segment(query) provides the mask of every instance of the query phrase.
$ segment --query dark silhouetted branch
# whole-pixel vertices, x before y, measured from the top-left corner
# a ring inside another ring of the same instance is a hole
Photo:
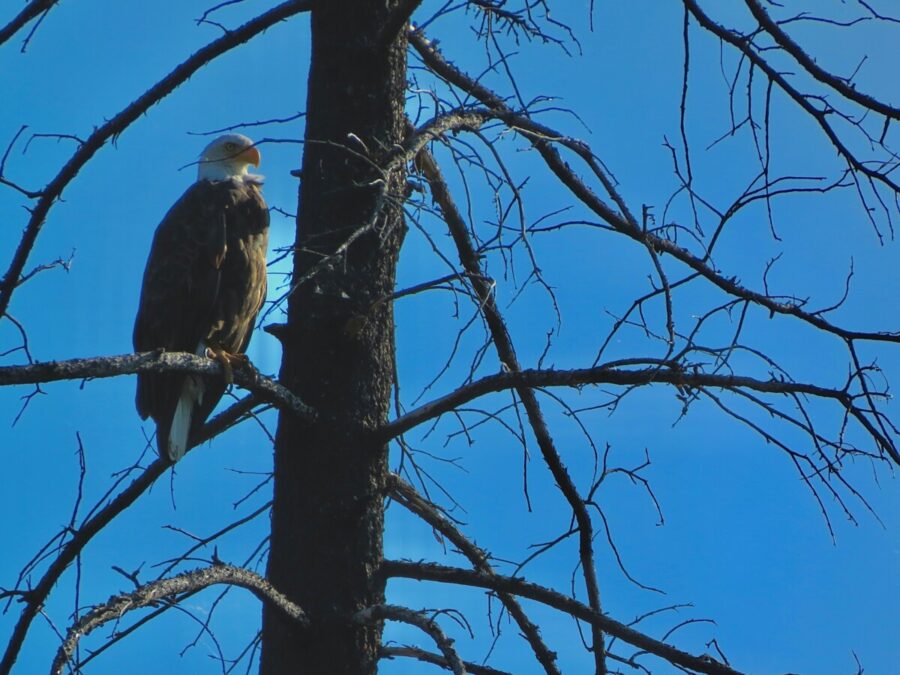
[[[174,596],[198,591],[213,585],[224,584],[246,588],[261,600],[276,607],[288,617],[301,625],[306,625],[308,620],[303,610],[278,591],[265,579],[252,571],[227,565],[214,565],[143,585],[131,592],[115,596],[83,615],[69,630],[53,661],[50,671],[51,675],[60,675],[76,649],[80,639],[106,623],[118,620],[128,612],[168,601]]]
[[[446,518],[429,502],[422,497],[413,487],[396,474],[390,474],[388,485],[394,498],[403,506],[417,515],[448,539],[465,555],[479,572],[493,576],[494,571],[485,552],[470,541]],[[538,627],[529,619],[516,599],[509,594],[499,593],[499,598],[519,627],[545,671],[549,675],[559,675],[560,671],[556,663],[556,654],[550,650],[542,640]]]
[[[710,388],[729,390],[750,390],[758,392],[786,395],[800,394],[836,401],[862,425],[875,441],[878,447],[900,465],[900,451],[892,440],[879,431],[866,416],[866,412],[855,404],[855,397],[844,389],[834,389],[780,379],[763,380],[742,376],[705,373],[668,366],[633,369],[603,366],[593,368],[566,370],[527,370],[490,375],[465,385],[442,397],[412,410],[382,427],[378,432],[389,440],[427,421],[435,418],[485,394],[524,387],[533,388],[565,386],[572,387],[603,384],[625,386],[637,386],[653,384],[668,384],[676,387],[693,389]]]
[[[453,640],[449,639],[437,623],[423,612],[412,610],[408,608],[394,605],[382,604],[365,608],[354,615],[354,620],[360,623],[370,623],[386,619],[405,623],[416,626],[429,635],[434,641],[446,660],[449,667],[455,675],[466,675],[466,668],[453,646]]]
[[[757,67],[806,113],[815,121],[840,155],[852,170],[866,176],[868,179],[882,183],[894,193],[900,192],[900,185],[891,178],[888,171],[870,167],[868,162],[860,160],[841,138],[835,128],[827,120],[834,109],[827,103],[823,109],[817,109],[809,96],[803,94],[790,84],[784,74],[773,66],[754,49],[749,38],[728,29],[712,20],[702,9],[695,0],[684,0],[685,5],[701,26],[740,51],[753,65]]]
[[[442,656],[416,647],[406,646],[401,647],[389,646],[383,646],[380,651],[380,657],[386,659],[393,659],[399,657],[413,658],[423,662],[439,666],[446,669],[450,668],[448,661]],[[467,673],[471,675],[513,675],[507,672],[465,661],[463,661]]]
[[[15,662],[31,622],[40,611],[51,590],[67,567],[72,563],[90,540],[118,515],[136,501],[171,464],[158,458],[136,479],[114,499],[80,527],[64,547],[37,584],[27,592],[23,599],[26,604],[12,633],[0,665],[0,673],[10,673]]]
[[[464,585],[517,595],[547,605],[586,622],[615,637],[677,665],[699,672],[715,675],[740,675],[738,671],[707,656],[695,656],[655,639],[592,609],[577,600],[539,585],[517,578],[498,575],[487,575],[479,572],[428,563],[397,561],[388,560],[382,564],[382,573],[388,578],[402,578]]]
[[[54,586],[70,564],[77,558],[90,541],[114,519],[130,506],[171,466],[171,462],[156,459],[126,488],[108,503],[91,516],[76,530],[71,531],[71,536],[35,586],[21,592],[21,599],[25,606],[10,637],[0,665],[0,673],[7,673],[11,671],[32,621],[40,611]],[[192,439],[194,445],[207,441],[231,426],[250,411],[258,402],[251,394],[213,418],[202,427],[196,439]]]
[[[31,0],[16,16],[0,29],[0,45],[6,42],[22,28],[41,14],[49,11],[59,0]]]
[[[900,109],[886,104],[873,97],[859,91],[844,79],[836,76],[822,68],[804,51],[802,47],[785,32],[780,27],[766,11],[759,0],[745,0],[746,4],[765,32],[769,34],[781,48],[795,58],[804,69],[817,80],[830,87],[846,98],[868,109],[895,120],[900,120]]]
[[[68,380],[103,378],[135,373],[158,372],[186,372],[203,375],[222,376],[221,365],[210,359],[183,352],[144,352],[115,356],[86,358],[55,362],[34,363],[29,365],[0,367],[0,386]],[[289,410],[306,419],[313,419],[316,413],[282,385],[261,375],[255,369],[239,368],[234,371],[234,382],[258,395],[259,399],[269,401],[282,409]]]
[[[517,131],[521,129],[555,175],[582,203],[615,229],[658,253],[667,253],[686,265],[728,294],[753,302],[772,313],[794,316],[818,328],[847,340],[864,340],[900,343],[900,332],[870,332],[850,330],[833,324],[819,314],[807,312],[795,302],[785,302],[742,286],[735,278],[726,276],[713,268],[705,258],[698,257],[674,242],[654,234],[639,226],[624,208],[624,202],[615,190],[610,193],[624,215],[618,213],[607,204],[575,174],[553,145],[566,139],[564,135],[546,128],[542,134],[528,128],[534,124],[508,107],[499,96],[449,63],[424,36],[415,31],[410,31],[409,41],[430,68],[449,82],[473,96],[490,109],[497,111],[497,116]],[[739,38],[714,23],[711,28],[722,33],[721,37],[739,46]],[[582,156],[593,156],[584,144],[569,140],[564,145],[572,150],[579,145],[584,148],[576,153]],[[605,188],[610,191],[613,185],[598,175]],[[691,0],[684,0],[692,10],[697,5]]]
[[[418,165],[431,189],[432,197],[439,206],[457,249],[460,261],[470,278],[501,363],[511,372],[520,372],[521,368],[510,336],[495,301],[492,284],[488,282],[479,254],[475,250],[464,219],[457,208],[439,167],[429,151],[423,148],[418,157]],[[593,541],[593,526],[585,505],[557,450],[534,392],[530,387],[521,386],[514,388],[522,402],[542,455],[557,485],[572,509],[579,531],[579,553],[583,575],[590,605],[598,614],[602,613],[599,588],[594,562]],[[604,638],[601,631],[592,623],[592,637],[596,671],[598,675],[606,674]]]

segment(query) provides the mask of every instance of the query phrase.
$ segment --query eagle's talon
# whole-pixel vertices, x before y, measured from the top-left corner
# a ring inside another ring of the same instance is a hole
[[[242,368],[250,366],[250,361],[246,354],[240,353],[235,354],[230,354],[228,355],[232,362],[232,364],[236,364]]]
[[[207,357],[212,359],[221,364],[223,371],[223,376],[226,384],[229,385],[233,384],[234,380],[233,364],[237,362],[240,366],[245,364],[249,361],[246,356],[242,354],[231,354],[222,349],[206,348]]]

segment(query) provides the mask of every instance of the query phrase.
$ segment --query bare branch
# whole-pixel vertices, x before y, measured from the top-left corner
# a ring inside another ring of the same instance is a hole
[[[305,112],[298,112],[293,115],[282,118],[274,118],[249,122],[234,124],[207,131],[199,132],[187,132],[190,136],[206,136],[215,135],[238,129],[242,129],[251,127],[264,126],[276,124],[284,124],[307,116]],[[261,144],[258,141],[256,145]],[[274,211],[274,207],[270,207]]]
[[[450,668],[448,661],[440,655],[416,647],[406,646],[401,647],[383,646],[380,650],[380,654],[381,658],[392,659],[399,657],[407,657],[412,658],[448,669]],[[513,675],[507,672],[465,661],[463,663],[468,674],[473,675]]]
[[[46,362],[20,366],[0,366],[0,386],[68,380],[103,378],[143,372],[184,372],[210,376],[219,376],[223,374],[220,364],[213,360],[188,353],[155,351],[115,356],[86,358],[55,362]],[[290,410],[306,419],[313,419],[317,413],[282,385],[260,374],[252,368],[239,368],[234,371],[234,381],[241,386],[284,409]]]
[[[428,634],[434,641],[444,656],[454,675],[466,675],[466,668],[453,646],[453,641],[446,636],[437,623],[422,612],[412,610],[408,608],[394,605],[382,604],[368,607],[354,614],[354,620],[359,623],[370,623],[385,619],[406,623],[416,626]]]
[[[93,517],[85,522],[61,551],[37,584],[24,595],[23,600],[26,604],[12,633],[0,665],[0,672],[11,672],[31,622],[39,612],[50,592],[64,571],[75,559],[91,539],[119,514],[131,505],[168,467],[170,463],[157,458],[147,469],[113,500]]]
[[[776,42],[783,50],[793,56],[804,69],[819,81],[829,86],[846,98],[866,108],[874,111],[894,120],[900,120],[900,109],[886,104],[871,96],[859,91],[845,80],[830,73],[818,65],[813,58],[808,55],[798,43],[782,30],[766,11],[759,0],[744,0],[748,7],[761,26]]]
[[[42,191],[34,191],[23,187],[17,183],[6,178],[5,173],[6,163],[13,148],[21,135],[27,129],[27,125],[22,125],[14,135],[8,144],[6,149],[0,159],[0,185],[4,185],[15,190],[29,199],[36,199],[42,195]]]
[[[424,422],[435,418],[485,394],[511,389],[562,386],[579,387],[589,384],[608,384],[624,386],[637,386],[662,383],[688,389],[713,388],[729,390],[746,390],[785,395],[802,394],[836,401],[859,421],[876,442],[879,448],[900,465],[900,452],[892,440],[877,430],[868,419],[866,413],[873,414],[873,410],[864,411],[856,405],[854,396],[845,389],[834,389],[782,379],[762,380],[745,376],[708,373],[683,369],[675,363],[640,369],[621,368],[610,364],[584,369],[562,370],[526,370],[500,373],[482,378],[463,386],[444,396],[421,406],[384,425],[377,433],[388,439],[400,435]]]
[[[468,233],[468,229],[452,198],[448,187],[433,156],[426,148],[418,156],[419,165],[430,186],[433,197],[440,207],[457,248],[461,263],[470,276],[500,361],[511,373],[521,370],[512,341],[495,301],[492,285],[484,280],[486,276]],[[573,511],[579,529],[579,552],[582,570],[591,607],[598,615],[602,612],[593,554],[593,526],[585,505],[556,448],[533,390],[523,386],[515,389],[522,402],[543,457],[557,484]],[[606,672],[604,639],[602,633],[592,623],[593,643],[596,671],[600,675]]]
[[[518,578],[499,575],[486,575],[480,572],[428,563],[418,563],[388,560],[382,564],[382,573],[389,578],[402,578],[458,584],[513,594],[545,604],[591,624],[606,633],[673,663],[698,672],[720,675],[739,675],[737,671],[707,656],[694,656],[653,638],[590,608],[577,600],[544,587]]]
[[[10,672],[15,662],[31,623],[40,611],[54,586],[67,568],[80,554],[87,544],[113,520],[135,502],[171,466],[170,462],[156,459],[123,491],[101,508],[92,510],[78,530],[71,531],[71,536],[35,586],[20,594],[25,606],[11,635],[0,663],[0,672]],[[191,440],[195,445],[206,441],[232,425],[258,402],[253,396],[249,396],[213,418],[200,431],[197,438]]]
[[[302,625],[306,625],[309,621],[302,609],[287,598],[262,577],[249,570],[222,564],[187,572],[170,578],[154,581],[139,587],[132,592],[115,596],[83,615],[69,630],[53,661],[50,671],[51,675],[60,675],[74,653],[80,639],[106,623],[118,620],[128,612],[169,601],[172,597],[185,593],[192,593],[212,585],[223,584],[242,587],[250,591],[262,601],[269,603],[283,612],[285,616]]]
[[[828,115],[837,111],[829,104],[825,103],[823,109],[817,109],[809,97],[801,93],[787,81],[786,77],[763,58],[752,46],[749,38],[729,30],[713,21],[701,8],[695,0],[684,0],[685,5],[700,25],[737,49],[757,67],[819,125],[825,135],[845,161],[849,167],[873,181],[878,181],[894,192],[900,192],[900,185],[893,180],[886,171],[871,167],[865,162],[861,161],[841,139],[835,129],[827,120]]]
[[[436,530],[449,539],[472,563],[479,572],[493,576],[494,571],[485,552],[471,542],[446,518],[439,513],[437,509],[417,493],[415,489],[396,474],[390,474],[388,486],[396,500],[402,505],[423,519]],[[519,626],[548,675],[557,675],[561,672],[556,664],[556,654],[547,648],[541,637],[537,626],[531,622],[515,598],[508,594],[500,593],[499,598]]]
[[[552,144],[566,137],[549,129],[541,133],[535,128],[535,124],[522,115],[516,115],[498,95],[462,72],[443,58],[432,44],[417,32],[410,32],[410,43],[434,71],[479,100],[513,128],[528,131],[522,135],[530,140],[554,174],[580,201],[616,230],[655,251],[668,254],[689,267],[728,294],[753,302],[773,313],[792,316],[846,340],[866,340],[883,342],[900,343],[900,332],[870,332],[850,330],[830,323],[818,314],[807,312],[798,303],[781,301],[743,286],[735,278],[724,275],[709,264],[708,256],[698,257],[676,243],[643,229],[624,209],[624,203],[608,180],[602,181],[605,189],[611,192],[616,203],[623,211],[624,216],[616,212],[576,175]],[[570,141],[563,144],[570,149],[578,146],[578,142]],[[723,29],[717,27],[734,41],[739,40]],[[584,144],[580,144],[589,156],[594,157]],[[697,5],[691,0],[685,0],[693,9]]]
[[[6,42],[17,32],[28,23],[40,15],[49,11],[59,0],[32,0],[8,23],[0,29],[0,45]]]

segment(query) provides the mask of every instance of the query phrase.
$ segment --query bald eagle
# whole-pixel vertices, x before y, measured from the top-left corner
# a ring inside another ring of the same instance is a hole
[[[199,159],[197,180],[169,210],[155,232],[145,271],[133,336],[135,351],[163,350],[171,352],[185,351],[221,360],[226,377],[217,379],[179,373],[139,373],[135,405],[142,419],[152,417],[157,427],[157,445],[161,458],[176,462],[187,452],[190,435],[197,430],[218,403],[231,376],[231,362],[242,360],[258,313],[266,296],[266,255],[269,213],[261,192],[262,176],[248,173],[249,165],[259,166],[261,155],[250,139],[237,133],[219,137],[204,149]]]

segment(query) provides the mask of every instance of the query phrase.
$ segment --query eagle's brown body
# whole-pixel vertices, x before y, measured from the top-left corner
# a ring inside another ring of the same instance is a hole
[[[269,215],[257,180],[252,176],[239,176],[223,180],[198,180],[169,211],[156,231],[144,274],[140,302],[133,333],[135,351],[159,349],[204,354],[207,348],[234,354],[243,353],[249,342],[255,320],[266,295],[266,255]],[[177,461],[187,448],[187,441],[169,440],[174,416],[192,435],[211,412],[225,391],[225,381],[175,373],[138,375],[136,407],[142,418],[152,417],[157,425],[157,443],[161,457]]]

